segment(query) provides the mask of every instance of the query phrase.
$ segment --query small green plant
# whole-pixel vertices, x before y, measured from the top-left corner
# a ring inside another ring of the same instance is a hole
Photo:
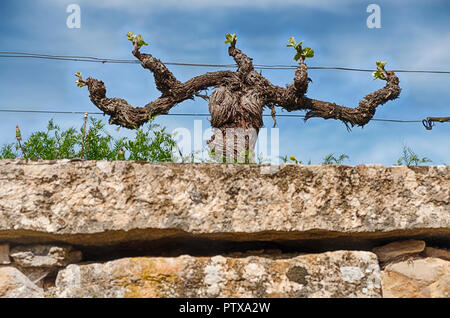
[[[54,124],[53,120],[50,120],[47,126],[47,131],[40,131],[33,133],[25,142],[24,140],[23,148],[21,148],[23,157],[29,159],[39,159],[50,160],[66,158],[72,158],[76,157],[76,152],[75,147],[79,139],[75,129],[71,128],[62,132],[59,126]],[[15,148],[18,150],[19,146]]]
[[[139,127],[136,131],[136,136],[134,140],[129,140],[125,142],[120,141],[116,146],[118,148],[120,144],[119,152],[122,147],[129,151],[130,154],[127,160],[139,160],[155,162],[168,162],[174,160],[172,153],[176,146],[176,143],[170,134],[165,133],[165,127],[159,128],[160,126],[151,122],[150,122],[145,129]]]
[[[424,157],[420,158],[417,154],[413,152],[411,148],[404,146],[403,149],[401,157],[398,159],[396,165],[401,166],[401,165],[412,166],[417,166],[421,164],[426,163],[432,162],[432,160],[431,160],[426,157]]]
[[[198,150],[194,151],[189,154],[185,155],[182,154],[181,150],[180,150],[177,145],[177,148],[179,155],[178,159],[183,163],[195,163],[196,161],[199,162],[204,162],[204,161],[201,156],[203,152],[201,151],[203,150]]]
[[[19,157],[36,160],[39,159],[47,160],[81,158],[87,160],[143,160],[153,162],[173,161],[172,153],[175,148],[176,144],[171,135],[158,125],[153,123],[153,117],[144,127],[136,130],[136,135],[134,139],[120,138],[116,140],[104,129],[104,123],[91,117],[87,128],[85,123],[78,133],[74,127],[64,131],[50,119],[46,130],[33,133],[30,137],[21,144],[22,136],[17,126],[16,131],[17,144],[12,143],[4,145],[0,149],[0,159],[13,159]]]
[[[256,163],[259,164],[269,164],[270,162],[270,158],[264,158],[262,154],[259,154],[256,159]]]
[[[90,160],[115,160],[118,156],[123,142],[122,138],[117,141],[116,142],[111,135],[107,133],[101,120],[96,119],[91,117],[88,130],[87,129],[84,145],[83,159]],[[83,132],[83,129],[80,129],[80,137]]]
[[[19,147],[24,155],[26,155],[26,153],[22,145],[21,140],[22,140],[21,133],[20,129],[18,125],[16,125],[16,139]]]
[[[14,143],[10,143],[12,144],[7,144],[3,145],[0,151],[0,159],[15,159],[17,156],[14,150],[13,151]]]
[[[285,156],[279,156],[279,157],[282,161],[284,163],[288,163],[289,161],[289,160],[297,164],[302,164],[302,161],[297,159],[295,156],[289,156],[289,158],[286,154]],[[311,161],[309,161],[308,164],[311,164]]]
[[[302,49],[302,45],[303,41],[297,43],[294,37],[292,35],[289,39],[288,44],[287,42],[286,47],[292,47],[297,51],[295,57],[294,55],[294,60],[297,61],[301,58],[303,60],[307,58],[311,58],[314,57],[314,50],[308,47]]]
[[[296,160],[298,159],[294,156],[290,156],[289,159],[295,163],[298,164],[302,164],[302,161],[300,160]]]
[[[338,158],[334,157],[334,154],[332,153],[324,157],[322,164],[326,165],[333,164],[342,164],[342,163],[345,159],[349,159],[349,156],[344,154],[341,154]]]

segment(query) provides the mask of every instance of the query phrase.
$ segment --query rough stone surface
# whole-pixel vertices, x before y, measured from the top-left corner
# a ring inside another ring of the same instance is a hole
[[[51,276],[55,276],[59,268],[53,268],[27,267],[23,267],[13,264],[10,266],[14,266],[16,268],[29,279],[32,283],[41,288],[44,287],[44,284],[47,277]]]
[[[43,289],[39,288],[34,284],[22,273],[17,269],[13,267],[0,267],[0,298],[37,298],[44,297]]]
[[[9,251],[9,244],[0,244],[0,265],[5,264],[10,264]]]
[[[450,262],[437,258],[425,258],[423,259],[414,259],[391,264],[386,267],[382,272],[382,283],[383,297],[390,298],[396,297],[409,298],[429,298],[431,297],[450,298]]]
[[[426,247],[424,252],[427,257],[431,257],[440,258],[445,260],[450,261],[450,250],[437,248],[430,247]]]
[[[22,267],[31,267],[48,268],[65,266],[71,263],[75,263],[81,261],[82,255],[80,251],[73,251],[71,246],[34,245],[23,245],[14,247],[9,254],[13,259],[15,264]]]
[[[355,167],[331,165],[320,166],[282,165],[269,174],[267,167],[256,165],[208,164],[157,164],[121,161],[23,161],[1,160],[0,165],[0,240],[12,242],[48,242],[57,240],[71,244],[103,244],[130,240],[163,238],[176,234],[189,234],[237,240],[262,240],[311,238],[361,234],[379,237],[407,232],[411,235],[426,233],[435,233],[447,238],[450,233],[450,166],[418,167],[385,167],[378,165],[360,165]]]
[[[376,256],[372,252],[336,251],[326,253],[301,255],[285,259],[253,256],[242,258],[235,258],[219,256],[195,258],[187,255],[174,258],[155,258],[149,257],[125,258],[100,264],[71,265],[59,272],[56,280],[55,297],[62,297],[264,297],[380,297],[381,293],[380,271]]]
[[[408,240],[404,241],[393,242],[373,249],[372,250],[377,256],[380,262],[387,262],[396,258],[410,254],[416,254],[421,252],[425,249],[426,243],[420,240]]]
[[[216,164],[157,164],[134,162],[78,161],[74,160],[40,161],[2,160],[0,164],[0,243],[11,246],[11,251],[0,250],[0,264],[11,261],[10,265],[0,265],[0,297],[42,297],[44,288],[45,296],[68,297],[381,297],[448,297],[449,281],[448,248],[450,244],[450,167],[384,167],[379,165],[341,166],[334,165],[318,166],[285,165],[279,166]],[[68,249],[67,244],[83,251],[86,263],[80,263],[81,253]],[[424,241],[441,249],[425,247]],[[55,270],[59,272],[54,286]],[[153,255],[148,257],[131,257],[139,255]],[[382,266],[383,283],[378,260]],[[372,250],[378,254],[358,250]]]

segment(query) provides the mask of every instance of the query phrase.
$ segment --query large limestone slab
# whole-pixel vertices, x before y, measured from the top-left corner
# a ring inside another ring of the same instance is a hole
[[[79,161],[64,160],[31,162],[2,160],[0,164],[0,240],[19,243],[59,241],[79,245],[103,244],[145,239],[154,239],[178,235],[193,235],[209,238],[239,240],[285,240],[348,236],[384,237],[398,235],[435,234],[448,239],[450,232],[450,166],[418,167],[385,167],[377,165],[346,166],[326,165],[315,166],[283,165],[269,174],[267,167],[255,165],[209,164],[157,164],[133,162]]]
[[[225,297],[381,297],[380,269],[375,254],[370,252],[352,251],[336,251],[318,254],[309,254],[286,258],[252,256],[241,258],[217,256],[213,257],[192,257],[187,255],[174,258],[155,258],[149,257],[125,258],[104,263],[95,263],[83,265],[72,264],[58,273],[54,295],[58,297]]]

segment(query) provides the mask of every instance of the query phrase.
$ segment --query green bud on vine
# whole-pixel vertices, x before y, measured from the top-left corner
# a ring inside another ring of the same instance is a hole
[[[134,34],[131,32],[127,32],[126,37],[127,35],[127,39],[130,41],[133,41],[134,39]]]
[[[385,77],[382,71],[383,70],[384,72],[384,68],[387,63],[388,62],[380,61],[376,61],[377,69],[378,70],[372,73],[374,80],[378,79],[385,80]]]
[[[314,57],[314,50],[308,47],[302,50],[302,56],[305,58],[310,58]]]
[[[302,41],[298,43],[296,43],[295,37],[291,36],[289,39],[288,44],[287,42],[286,47],[292,47],[298,51],[300,50],[298,49],[300,49],[303,42],[304,41]]]
[[[123,148],[120,148],[120,150],[118,156],[118,160],[125,160],[125,152]]]
[[[378,67],[382,69],[384,69],[384,68],[387,63],[388,62],[382,61],[376,61],[377,68]]]
[[[225,44],[229,43],[230,45],[234,47],[237,41],[237,38],[236,33],[230,34],[228,33],[224,36],[226,36],[226,41],[224,42]]]
[[[308,47],[303,49],[302,46],[303,41],[297,43],[294,37],[292,35],[287,42],[286,47],[292,47],[297,51],[295,57],[294,55],[294,60],[297,61],[301,58],[305,59],[314,57],[314,50]]]
[[[18,125],[16,125],[16,138],[19,142],[21,139],[21,133],[20,129]]]
[[[374,78],[374,80],[379,79],[384,80],[384,76],[382,72],[378,71],[374,72],[372,74]]]
[[[145,42],[140,34],[136,36],[136,40],[138,48],[142,47],[144,45],[148,46],[148,43]]]
[[[75,82],[78,87],[82,87],[86,85],[83,81],[77,80]]]
[[[140,48],[144,45],[148,45],[149,44],[145,42],[141,34],[136,35],[131,32],[127,32],[126,37],[127,35],[127,39],[133,43],[133,44],[136,43],[137,47]]]

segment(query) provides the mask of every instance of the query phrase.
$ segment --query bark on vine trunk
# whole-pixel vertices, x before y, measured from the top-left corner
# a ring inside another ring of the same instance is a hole
[[[207,144],[218,158],[224,158],[228,161],[253,161],[255,144],[260,129],[263,125],[262,113],[265,107],[280,107],[288,111],[308,110],[305,120],[314,117],[342,120],[348,128],[355,125],[363,126],[371,120],[378,106],[398,97],[400,93],[399,80],[395,74],[378,67],[386,82],[384,87],[364,97],[356,108],[351,108],[324,101],[309,98],[305,96],[309,81],[307,67],[303,58],[299,60],[293,82],[284,88],[275,85],[254,70],[252,60],[233,44],[228,48],[228,52],[238,65],[237,71],[221,71],[207,73],[193,78],[185,82],[178,81],[171,71],[158,59],[149,54],[141,53],[135,43],[133,54],[141,63],[142,67],[153,73],[156,86],[161,93],[159,98],[142,107],[133,107],[122,98],[107,98],[105,84],[101,81],[90,77],[83,81],[88,87],[91,101],[106,114],[110,115],[109,123],[132,129],[143,125],[151,116],[168,113],[171,108],[185,100],[197,97],[208,98],[201,92],[211,87],[216,88],[209,98],[210,123],[216,132]]]

